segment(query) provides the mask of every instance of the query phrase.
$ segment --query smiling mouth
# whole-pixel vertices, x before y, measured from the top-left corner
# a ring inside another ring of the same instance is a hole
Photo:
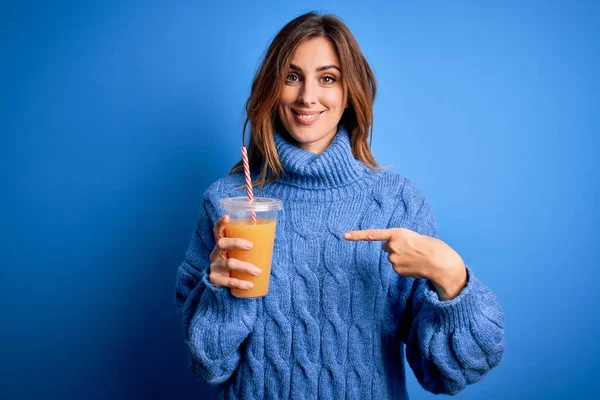
[[[292,112],[298,121],[301,122],[308,123],[313,122],[325,111],[309,112],[304,112],[292,109]]]

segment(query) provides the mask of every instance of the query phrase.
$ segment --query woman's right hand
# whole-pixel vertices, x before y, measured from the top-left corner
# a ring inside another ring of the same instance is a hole
[[[238,238],[227,238],[225,235],[225,227],[229,221],[229,216],[224,214],[217,222],[213,230],[216,244],[210,255],[211,264],[210,267],[209,281],[216,286],[243,289],[252,289],[254,285],[252,282],[238,279],[230,276],[230,271],[240,271],[245,272],[251,275],[259,275],[262,271],[252,264],[233,258],[228,258],[227,253],[228,250],[247,250],[252,247],[252,243],[246,240]]]

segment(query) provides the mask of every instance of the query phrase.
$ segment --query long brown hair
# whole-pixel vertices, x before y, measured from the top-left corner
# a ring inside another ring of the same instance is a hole
[[[270,45],[253,81],[250,95],[246,103],[246,117],[243,128],[242,137],[243,142],[248,124],[250,124],[250,134],[248,150],[250,169],[254,171],[260,170],[260,176],[252,185],[262,185],[277,180],[283,169],[278,156],[273,136],[273,130],[284,130],[277,114],[277,105],[284,86],[289,66],[295,50],[301,42],[319,37],[328,38],[336,49],[340,59],[343,79],[348,91],[349,106],[342,116],[340,122],[348,132],[354,157],[372,168],[379,169],[370,149],[373,121],[373,105],[376,93],[376,82],[375,77],[354,36],[346,25],[338,17],[328,14],[320,15],[316,12],[310,12],[299,16],[285,25],[277,34]],[[243,172],[243,164],[241,160],[231,169],[230,174]]]

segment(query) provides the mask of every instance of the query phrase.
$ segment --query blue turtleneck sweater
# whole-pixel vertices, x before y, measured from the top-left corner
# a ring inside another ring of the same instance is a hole
[[[277,182],[266,185],[257,196],[283,199],[284,205],[278,216],[269,295],[259,299],[240,299],[232,296],[227,288],[216,287],[209,282],[210,253],[215,245],[212,228],[223,212],[218,201],[227,196],[245,196],[243,175],[231,175],[217,181],[207,189],[199,218],[184,261],[178,269],[176,287],[176,304],[182,315],[186,342],[189,347],[192,370],[210,384],[219,384],[220,399],[407,399],[404,355],[421,385],[431,392],[453,394],[481,379],[500,362],[504,348],[504,323],[501,309],[493,293],[477,279],[468,267],[468,283],[457,298],[441,302],[429,281],[404,277],[395,273],[378,242],[351,242],[342,238],[345,232],[358,229],[404,227],[425,235],[438,236],[436,221],[421,191],[407,179],[397,174],[372,170],[353,157],[348,134],[341,128],[329,147],[319,155],[302,150],[275,133],[276,148],[286,173]]]

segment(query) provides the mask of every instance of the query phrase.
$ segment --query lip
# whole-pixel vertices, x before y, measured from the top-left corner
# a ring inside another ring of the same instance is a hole
[[[292,109],[292,113],[296,122],[303,125],[310,125],[315,123],[320,117],[320,115],[325,111],[303,111]]]

